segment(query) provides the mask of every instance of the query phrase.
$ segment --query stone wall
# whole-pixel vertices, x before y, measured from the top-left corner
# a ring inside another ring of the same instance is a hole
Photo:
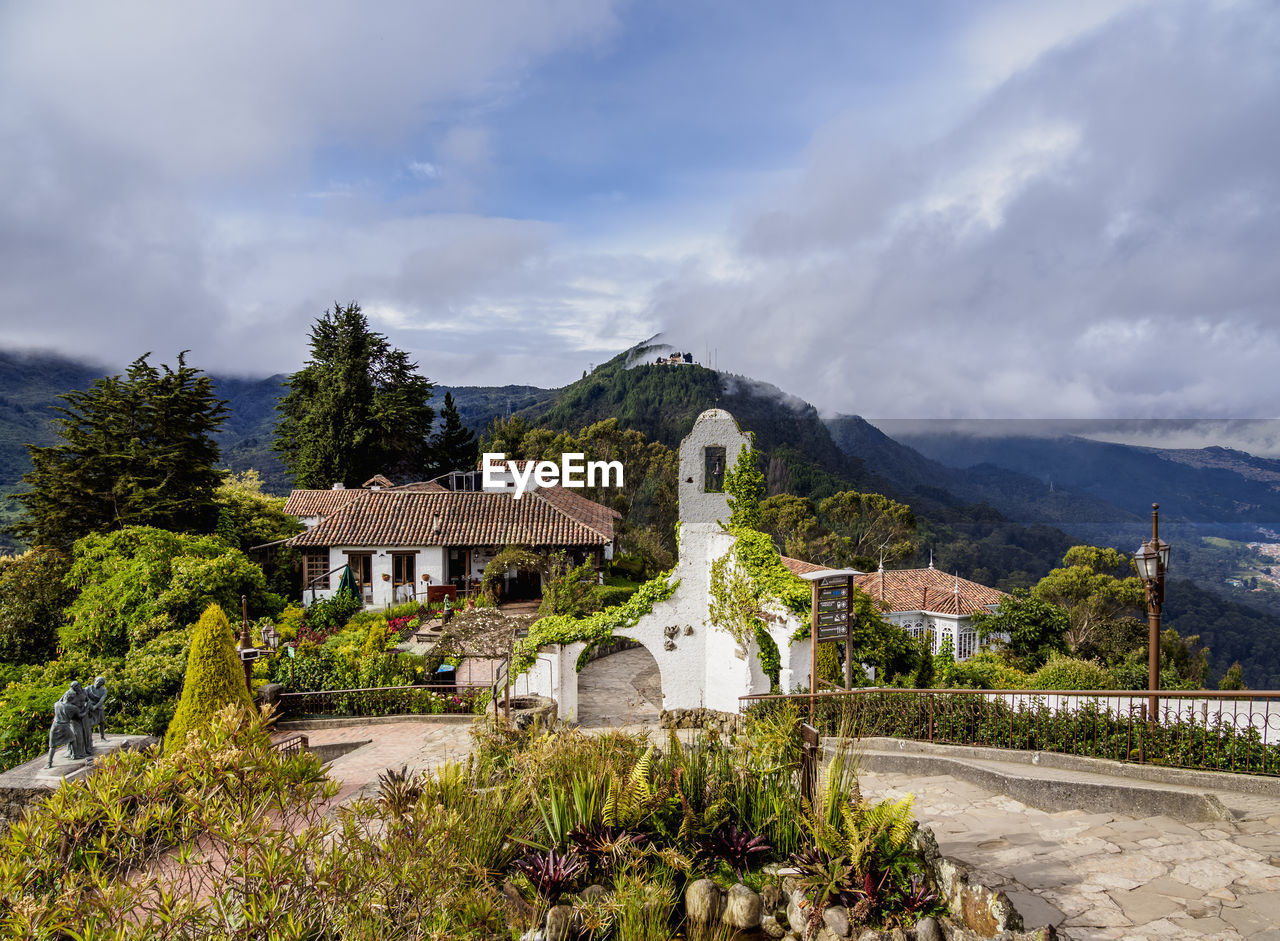
[[[19,819],[25,811],[27,807],[49,794],[50,790],[46,787],[0,787],[0,836],[7,832],[11,823]]]

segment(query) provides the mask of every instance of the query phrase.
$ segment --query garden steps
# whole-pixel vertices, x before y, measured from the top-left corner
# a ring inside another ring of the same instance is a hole
[[[1072,756],[943,745],[888,739],[863,739],[854,750],[860,767],[870,771],[929,776],[946,775],[969,782],[1046,811],[1081,810],[1203,822],[1219,820],[1263,819],[1280,815],[1280,779],[1218,772],[1194,772],[1168,768],[1152,769],[1143,766]],[[824,749],[829,759],[837,746],[833,739],[825,739]]]

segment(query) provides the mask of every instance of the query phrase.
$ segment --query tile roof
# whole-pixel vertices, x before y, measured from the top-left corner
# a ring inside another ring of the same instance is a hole
[[[613,537],[612,517],[607,509],[578,498],[599,509],[588,514],[578,501],[555,497],[547,499],[541,490],[525,494],[519,501],[510,492],[413,491],[395,490],[355,490],[345,505],[311,529],[289,539],[290,546],[337,546],[346,545],[404,547],[433,545],[464,546],[521,544],[531,546],[596,546],[609,544]],[[440,532],[433,532],[433,518],[440,516]]]
[[[448,492],[448,489],[437,481],[433,480],[412,482],[400,485],[394,486],[388,489],[403,492]]]
[[[968,615],[999,603],[1009,595],[999,590],[931,568],[924,569],[882,570],[855,577],[855,584],[890,612],[925,610],[938,613]]]
[[[366,491],[352,489],[323,489],[292,490],[284,508],[286,514],[302,518],[318,516],[323,517],[329,516]]]
[[[616,510],[606,507],[591,500],[572,490],[559,486],[539,487],[533,491],[526,492],[526,498],[533,493],[607,538],[610,542],[613,538],[615,523],[622,518],[622,514]]]
[[[346,505],[359,494],[368,490],[373,483],[385,490],[447,492],[446,488],[435,480],[412,482],[396,486],[381,475],[377,475],[360,488],[330,489],[296,489],[291,492],[284,509],[285,513],[302,518],[317,516],[327,517]]]
[[[781,561],[794,575],[799,576],[808,573],[825,570],[827,567],[788,557],[782,556]]]

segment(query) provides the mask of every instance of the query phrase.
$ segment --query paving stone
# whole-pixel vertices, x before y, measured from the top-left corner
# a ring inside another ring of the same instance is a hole
[[[1132,922],[1124,915],[1123,911],[1105,896],[1093,896],[1091,907],[1080,914],[1067,919],[1065,923],[1068,927],[1099,927],[1103,928],[1132,926]]]
[[[1041,897],[1028,891],[1010,888],[1004,890],[1018,911],[1022,915],[1025,927],[1029,930],[1047,925],[1059,926],[1066,920],[1066,914]]]
[[[1184,928],[1188,933],[1188,937],[1205,938],[1223,938],[1228,932],[1232,932],[1233,927],[1220,918],[1212,917],[1193,919],[1185,918],[1170,918],[1172,922]]]
[[[1138,887],[1125,891],[1117,891],[1109,893],[1111,897],[1133,924],[1140,925],[1158,920],[1172,914],[1183,914],[1183,908],[1178,902],[1147,887]]]
[[[1246,908],[1230,908],[1224,907],[1220,914],[1220,920],[1228,924],[1243,936],[1253,938],[1265,931],[1277,929],[1277,921],[1257,911]]]
[[[1216,861],[1203,859],[1185,863],[1175,867],[1169,873],[1170,878],[1205,891],[1217,888],[1224,888],[1232,884],[1237,877],[1237,873],[1225,865]]]

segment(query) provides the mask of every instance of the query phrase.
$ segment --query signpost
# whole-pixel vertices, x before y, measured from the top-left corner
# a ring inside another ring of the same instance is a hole
[[[818,644],[845,641],[845,688],[852,687],[852,638],[856,617],[853,604],[854,576],[862,573],[852,570],[832,570],[828,569],[807,573],[801,576],[812,583],[811,658],[810,684],[810,720],[812,721],[820,679],[816,673]]]

